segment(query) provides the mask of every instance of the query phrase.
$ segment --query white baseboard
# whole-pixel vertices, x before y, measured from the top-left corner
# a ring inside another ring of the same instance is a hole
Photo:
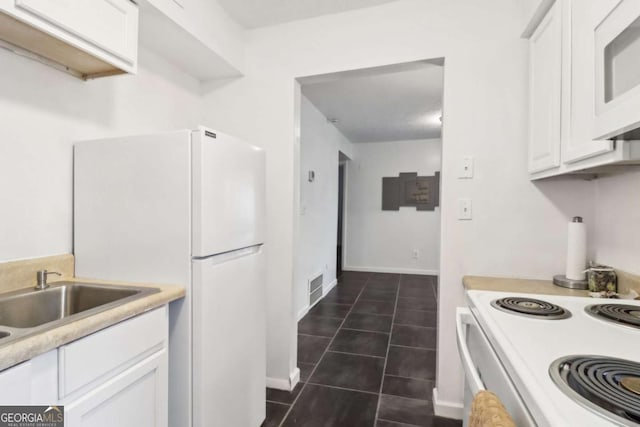
[[[433,407],[435,415],[441,417],[461,420],[463,417],[464,408],[462,403],[446,401],[440,400],[438,396],[437,388],[433,388]]]
[[[290,391],[292,391],[300,381],[300,370],[297,366],[290,375],[289,381],[290,385]]]
[[[299,382],[300,380],[300,369],[296,367],[290,375],[289,379],[273,378],[267,377],[266,382],[266,386],[269,388],[288,391],[292,391]]]
[[[308,313],[311,308],[312,307],[306,306],[298,312],[297,322],[298,321],[299,321]]]
[[[439,275],[439,270],[419,269],[403,268],[387,267],[345,266],[342,271],[370,272],[379,273],[393,273],[404,274],[427,275]]]
[[[338,282],[337,279],[333,279],[332,281],[325,286],[324,284],[323,286],[323,298],[336,286]]]

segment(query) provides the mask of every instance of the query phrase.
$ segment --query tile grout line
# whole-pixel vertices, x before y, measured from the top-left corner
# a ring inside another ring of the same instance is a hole
[[[412,324],[406,324],[398,323],[394,321],[392,321],[392,324],[395,325],[402,326],[406,326],[418,328],[427,329],[436,329],[436,327],[430,326],[424,326]]]
[[[396,347],[412,349],[418,350],[435,351],[436,349],[437,348],[433,348],[421,347],[411,346],[395,344],[390,344],[391,346]]]
[[[275,401],[267,399],[266,398],[266,402],[269,403],[276,404],[284,406],[290,406],[290,404],[282,402]]]
[[[386,373],[386,369],[388,360],[389,351],[391,346],[391,342],[393,331],[393,322],[395,318],[398,302],[399,294],[402,283],[402,275],[400,275],[398,281],[398,286],[396,292],[396,296],[394,302],[394,308],[392,318],[392,325],[387,344],[386,354],[385,356],[380,387],[378,396],[378,400],[374,420],[374,427],[377,423],[381,403],[381,399],[384,383],[384,378]]]
[[[392,424],[397,425],[401,427],[420,427],[420,426],[413,424],[400,423],[382,418],[381,421],[384,421]]]
[[[387,335],[391,333],[391,331],[387,332],[379,331],[375,331],[371,330],[354,328],[343,327],[340,329],[346,330],[360,332],[367,332],[377,334],[382,334]]]
[[[334,334],[329,343],[318,360],[311,372],[310,372],[306,382],[304,382],[298,394],[291,404],[278,426],[282,427],[284,423],[287,419],[290,413],[294,406],[297,402],[318,367],[325,356],[347,318],[352,311],[360,296],[366,287],[367,283],[369,282],[369,278],[363,282],[365,283],[358,293],[356,299],[345,316],[340,325]],[[386,365],[386,358],[385,363]]]
[[[398,375],[388,374],[384,374],[387,376],[398,378],[413,380],[427,382],[434,382],[435,384],[435,379],[428,379],[417,377],[411,377]]]
[[[384,356],[378,356],[367,354],[356,353],[350,352],[341,351],[333,350],[327,350],[328,353],[332,353],[349,355],[363,357],[367,357],[377,359],[383,359],[386,357]]]
[[[363,393],[378,396],[378,393],[369,391],[353,389],[354,388],[349,388],[332,385],[323,384],[311,382],[307,383],[313,385],[317,386],[330,388],[342,390],[359,393]]]

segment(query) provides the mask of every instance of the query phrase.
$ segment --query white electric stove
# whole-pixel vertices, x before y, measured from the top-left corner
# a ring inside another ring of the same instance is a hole
[[[469,309],[458,309],[458,344],[465,371],[467,389],[465,396],[467,410],[472,396],[479,390],[486,389],[496,392],[513,416],[518,427],[539,426],[559,427],[588,426],[640,426],[640,301],[615,300],[481,291],[467,291]],[[620,317],[630,324],[624,325],[614,317]]]

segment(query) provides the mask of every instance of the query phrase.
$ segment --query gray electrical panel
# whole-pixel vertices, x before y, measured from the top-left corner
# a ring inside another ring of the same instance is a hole
[[[440,173],[436,172],[434,176],[420,176],[416,173],[400,173],[398,177],[382,177],[382,210],[393,210],[398,211],[400,207],[415,207],[419,211],[433,211],[439,204],[439,189]]]

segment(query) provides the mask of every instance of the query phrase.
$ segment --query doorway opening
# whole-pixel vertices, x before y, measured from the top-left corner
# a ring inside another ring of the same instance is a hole
[[[338,180],[338,201],[337,212],[338,220],[337,227],[336,272],[336,277],[340,279],[344,263],[343,255],[344,237],[345,205],[345,172],[349,158],[344,153],[340,152],[339,155]]]
[[[426,422],[437,424],[441,421],[433,413],[432,390],[434,385],[438,310],[438,273],[440,261],[440,173],[441,169],[444,59],[436,59],[299,78],[296,82],[297,139],[296,150],[296,210],[294,230],[294,293],[298,310],[297,365],[300,369],[302,385],[293,391],[299,396],[322,395],[332,402],[348,402],[362,391],[369,391],[370,404],[355,408],[348,404],[312,405],[309,399],[294,398],[280,414],[277,424],[293,419],[300,423],[321,424],[335,415],[348,416],[352,424],[377,425],[377,421],[403,423],[412,417],[411,408],[420,408]],[[398,391],[396,378],[402,378],[407,392]],[[379,361],[380,369],[370,369],[372,357]],[[319,299],[310,298],[312,290],[323,293]],[[367,374],[353,376],[354,368]]]

